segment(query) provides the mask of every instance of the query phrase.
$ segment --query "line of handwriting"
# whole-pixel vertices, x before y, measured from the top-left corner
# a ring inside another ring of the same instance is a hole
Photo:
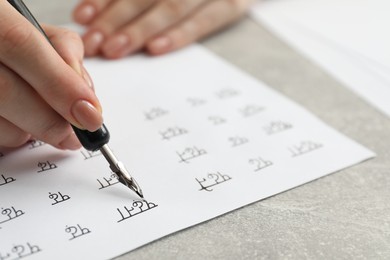
[[[146,119],[150,121],[152,121],[156,119],[164,116],[168,114],[169,113],[168,111],[161,108],[153,108],[147,112],[144,113]]]
[[[203,149],[200,149],[195,146],[193,147],[189,147],[185,148],[183,152],[176,152],[180,159],[179,163],[180,162],[188,163],[189,161],[207,154],[207,151]]]
[[[77,225],[73,226],[66,226],[65,231],[67,233],[71,234],[71,238],[68,240],[73,240],[77,238],[81,237],[90,233],[91,233],[90,229],[81,227],[78,223]]]
[[[248,138],[239,136],[234,136],[236,137],[231,137],[228,139],[231,144],[231,147],[237,147],[245,144],[249,142],[249,139]]]
[[[219,172],[216,173],[209,173],[206,178],[203,178],[200,180],[196,178],[196,180],[199,184],[201,187],[200,191],[204,191],[202,190],[208,191],[212,191],[214,190],[210,188],[223,183],[232,179],[230,176],[222,174]]]
[[[145,201],[146,200],[142,200],[138,201],[135,201],[131,204],[133,205],[128,207],[126,206],[125,206],[121,209],[117,208],[118,213],[120,214],[121,218],[117,221],[118,223],[128,219],[145,212],[157,207],[157,206],[159,206],[154,203]]]
[[[0,180],[0,186],[2,186],[13,182],[17,180],[16,179],[12,177],[6,177],[6,176],[2,174]]]
[[[47,171],[53,170],[57,168],[57,165],[53,163],[49,162],[51,161],[47,161],[45,162],[39,162],[37,166],[39,167],[37,168],[41,168],[37,171],[39,173]]]
[[[264,127],[263,128],[265,132],[267,135],[271,135],[285,131],[290,129],[294,127],[293,126],[292,124],[280,121],[276,121],[272,122],[268,125]]]
[[[187,101],[192,107],[197,107],[205,104],[208,102],[204,99],[200,98],[188,98]]]
[[[188,134],[188,131],[186,129],[178,127],[171,127],[163,131],[161,131],[159,132],[163,140],[170,140],[177,137],[187,134]]]
[[[239,94],[241,93],[236,90],[231,88],[227,88],[223,89],[216,93],[216,96],[220,99],[225,99],[235,97],[241,95]]]
[[[110,178],[105,177],[101,179],[97,179],[97,181],[100,185],[99,190],[107,188],[116,184],[119,183],[118,177],[114,174],[112,174]]]
[[[2,224],[6,222],[10,221],[19,217],[25,214],[26,213],[21,210],[18,210],[13,207],[9,207],[11,208],[1,208],[1,214],[7,217],[7,219],[0,221],[0,224]]]
[[[323,147],[323,145],[322,144],[310,141],[302,141],[300,144],[292,146],[293,147],[288,148],[293,158],[301,155],[306,154],[319,149]]]
[[[22,244],[14,246],[6,253],[3,255],[0,251],[0,260],[7,260],[5,259],[15,260],[24,258],[40,252],[42,251],[39,246],[30,244],[31,243],[25,243],[27,244]]]
[[[49,199],[53,200],[54,202],[50,205],[55,205],[66,201],[70,199],[71,197],[68,195],[62,194],[61,192],[53,193],[49,192]]]
[[[265,108],[260,106],[254,105],[248,105],[243,108],[239,110],[239,111],[243,117],[250,117],[256,115],[265,110]]]
[[[254,158],[249,160],[249,164],[254,165],[255,165],[254,171],[256,172],[271,166],[273,165],[273,162],[268,160],[264,160],[263,158],[259,157],[258,158]]]
[[[97,151],[92,151],[82,150],[81,153],[86,161],[87,160],[88,160],[95,157],[103,155],[102,154],[99,150]]]
[[[29,149],[35,149],[43,146],[47,143],[45,143],[39,140],[31,140],[29,143]]]
[[[208,119],[213,125],[218,126],[216,125],[221,125],[227,122],[228,121],[224,118],[219,116],[209,116]]]

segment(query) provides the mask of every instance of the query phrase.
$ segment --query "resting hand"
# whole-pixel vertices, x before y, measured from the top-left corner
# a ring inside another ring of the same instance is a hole
[[[16,147],[22,145],[31,138],[35,138],[62,149],[76,149],[81,146],[70,126],[69,122],[78,127],[92,131],[97,130],[102,123],[101,108],[93,90],[91,80],[82,65],[83,51],[82,42],[78,36],[70,31],[49,26],[44,27],[57,52],[39,32],[6,1],[0,1],[0,137],[0,147]]]
[[[119,58],[144,48],[151,54],[163,54],[178,49],[202,38],[235,21],[246,12],[252,0],[84,0],[74,9],[74,18],[76,22],[87,26],[88,30],[83,38],[86,55],[91,56],[101,54],[107,58]]]

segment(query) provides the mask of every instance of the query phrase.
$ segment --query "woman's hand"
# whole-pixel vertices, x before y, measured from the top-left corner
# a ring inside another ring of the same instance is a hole
[[[82,0],[73,12],[75,21],[88,27],[87,31],[83,38],[86,55],[91,56],[101,54],[107,58],[120,58],[144,48],[153,55],[162,54],[176,50],[208,35],[235,21],[246,12],[252,0]]]
[[[0,1],[0,137],[0,147],[16,147],[22,145],[31,138],[35,138],[62,149],[78,149],[81,145],[71,129],[69,123],[81,128],[93,131],[98,129],[102,123],[101,107],[94,93],[91,81],[82,64],[83,54],[83,46],[79,37],[70,31],[49,26],[44,26],[45,30],[57,51],[49,43],[39,32],[6,1]]]

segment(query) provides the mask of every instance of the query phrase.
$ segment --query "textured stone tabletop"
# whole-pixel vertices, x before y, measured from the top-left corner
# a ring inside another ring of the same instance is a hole
[[[140,259],[390,259],[390,120],[370,106],[305,58],[298,54],[268,31],[248,18],[244,18],[241,22],[203,42],[205,46],[222,57],[305,107],[331,126],[377,153],[376,158],[280,194],[245,207],[212,220],[161,239],[122,256],[119,260]],[[40,21],[55,24],[63,24],[70,21],[70,11],[76,0],[25,0]],[[107,247],[114,241],[107,239]]]

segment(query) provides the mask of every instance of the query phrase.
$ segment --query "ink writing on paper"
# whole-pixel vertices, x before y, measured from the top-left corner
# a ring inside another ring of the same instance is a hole
[[[13,182],[17,180],[16,179],[12,177],[7,177],[7,176],[3,174],[1,175],[0,176],[0,186],[2,186]]]
[[[117,212],[119,213],[120,217],[121,218],[117,221],[118,223],[150,210],[157,207],[158,205],[154,203],[143,200],[138,200],[140,201],[134,201],[131,206],[125,206],[121,208],[117,208]]]
[[[194,146],[192,147],[188,147],[184,149],[184,150],[180,152],[176,152],[180,159],[179,162],[181,162],[188,163],[189,161],[199,157],[203,156],[207,154],[207,151],[204,149],[199,149],[198,147]]]
[[[37,166],[39,168],[40,168],[37,172],[39,173],[53,170],[57,168],[57,165],[49,161],[44,161],[46,162],[39,162]]]
[[[49,192],[49,196],[48,196],[53,202],[52,201],[51,205],[55,205],[66,201],[70,199],[71,197],[68,195],[60,193],[62,192],[53,193]]]
[[[13,246],[9,249],[7,250],[3,248],[0,248],[0,260],[13,260],[25,258],[34,254],[38,253],[42,251],[40,247],[36,245],[30,243],[27,243],[23,244],[17,244]]]
[[[239,113],[244,117],[249,117],[254,116],[264,111],[265,109],[264,107],[256,105],[248,105],[244,107],[240,109],[239,108]]]
[[[156,119],[160,118],[168,114],[169,112],[166,110],[161,108],[155,107],[157,108],[152,108],[152,109],[146,112],[144,112],[145,118],[150,121],[152,121]]]
[[[66,226],[65,231],[65,232],[70,234],[72,236],[68,239],[70,240],[73,240],[88,234],[91,233],[90,229],[80,226],[82,225],[76,224],[78,225],[70,226]]]
[[[43,146],[47,144],[39,140],[31,140],[29,143],[29,148],[31,149],[35,149]]]
[[[201,186],[200,191],[204,190],[209,192],[214,190],[211,188],[217,185],[219,185],[223,183],[232,179],[231,177],[225,174],[219,173],[221,172],[217,172],[215,173],[210,173],[204,178],[200,179],[196,178],[196,180],[199,184]]]
[[[1,214],[2,216],[0,220],[0,225],[15,219],[20,217],[25,214],[25,212],[21,210],[16,209],[15,207],[11,206],[12,207],[5,208],[1,208]]]
[[[87,160],[88,160],[98,156],[100,156],[103,154],[99,151],[101,150],[94,151],[82,150],[81,153],[86,161]]]
[[[218,98],[223,100],[224,99],[232,98],[240,95],[240,93],[239,91],[232,88],[224,88],[216,93],[216,95]]]
[[[99,190],[107,188],[116,184],[119,183],[118,177],[114,174],[113,174],[109,177],[104,177],[101,179],[97,179],[97,181],[99,184]]]
[[[272,166],[273,164],[273,162],[269,160],[266,160],[261,157],[259,157],[255,158],[249,159],[249,164],[254,165],[254,171],[259,171],[268,167]]]
[[[212,124],[216,126],[221,125],[226,123],[227,121],[224,117],[218,116],[209,116],[208,119]]]
[[[267,135],[273,135],[290,129],[293,128],[293,125],[289,123],[280,121],[274,121],[267,125],[268,126],[263,127],[263,129]]]
[[[177,137],[187,134],[188,134],[188,130],[185,129],[180,127],[171,127],[159,132],[163,140],[170,140]]]
[[[248,143],[249,141],[249,139],[245,137],[239,136],[236,136],[228,138],[229,143],[230,141],[231,147],[236,147],[241,146]]]
[[[295,157],[303,155],[314,151],[319,149],[323,147],[324,146],[320,143],[315,142],[311,141],[302,141],[302,142],[296,145],[294,145],[288,148],[293,158],[294,157]]]
[[[208,102],[204,99],[200,98],[189,98],[188,97],[187,102],[191,105],[189,106],[196,107],[206,104]]]

